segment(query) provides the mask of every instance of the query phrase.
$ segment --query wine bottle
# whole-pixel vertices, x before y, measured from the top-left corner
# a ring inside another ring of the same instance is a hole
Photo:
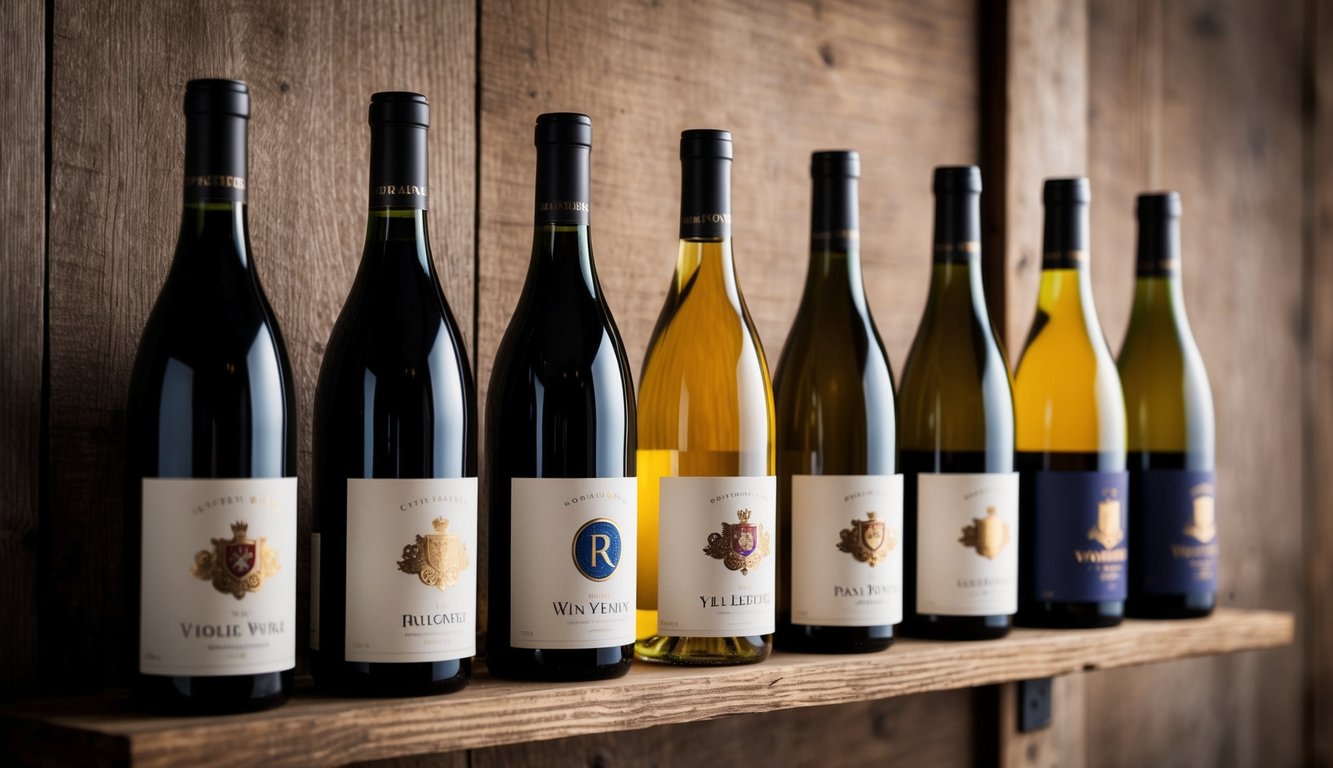
[[[1014,470],[1014,409],[1009,370],[988,315],[982,283],[979,200],[982,189],[980,170],[974,166],[936,168],[934,173],[935,219],[932,274],[926,306],[906,363],[899,392],[901,459],[906,489],[905,534],[905,634],[942,639],[990,639],[1007,635],[1018,603],[1018,475]]]
[[[572,680],[618,677],[626,673],[633,659],[637,521],[635,465],[635,401],[627,356],[596,274],[589,232],[589,165],[592,129],[587,115],[559,113],[538,116],[535,131],[537,154],[535,227],[531,260],[522,294],[499,348],[488,391],[486,427],[490,533],[487,664],[493,675],[523,679]]]
[[[1020,533],[1019,622],[1031,626],[1080,627],[1113,626],[1121,622],[1127,589],[1127,494],[1125,409],[1119,378],[1096,316],[1089,273],[1088,207],[1092,196],[1087,178],[1047,180],[1044,190],[1045,215],[1042,271],[1036,314],[1015,374],[1016,458],[1020,474]]]
[[[126,485],[124,515],[127,613],[134,652],[130,689],[139,706],[158,712],[199,714],[259,710],[283,703],[291,691],[295,661],[297,541],[297,416],[292,373],[279,329],[254,267],[246,215],[248,86],[235,80],[193,80],[185,93],[186,136],[183,219],[171,267],[143,332],[132,372],[127,408]]]
[[[1174,192],[1140,195],[1137,200],[1138,236],[1135,296],[1128,329],[1118,360],[1128,419],[1129,515],[1130,545],[1128,615],[1146,618],[1183,618],[1207,616],[1215,606],[1218,544],[1214,515],[1214,414],[1209,380],[1186,316],[1180,276],[1180,196]]]
[[[374,93],[368,110],[371,133],[369,214],[364,248],[356,277],[331,334],[317,381],[313,422],[312,669],[316,684],[327,690],[356,695],[420,695],[456,691],[469,681],[475,639],[477,532],[476,423],[475,389],[459,327],[442,293],[429,246],[427,136],[430,109],[424,96],[412,92]]]
[[[674,277],[651,339],[642,374],[638,417],[639,555],[636,657],[648,661],[692,665],[725,665],[760,662],[769,656],[774,625],[776,487],[773,396],[765,356],[737,282],[732,252],[730,190],[732,142],[728,131],[689,130],[681,137],[682,195],[679,250]]]
[[[893,626],[902,619],[902,477],[896,473],[894,392],[890,365],[866,301],[860,266],[858,211],[859,155],[854,151],[829,151],[812,155],[813,200],[809,267],[799,309],[779,361],[774,388],[777,401],[779,553],[777,648],[809,652],[867,652],[886,649],[893,641]]]

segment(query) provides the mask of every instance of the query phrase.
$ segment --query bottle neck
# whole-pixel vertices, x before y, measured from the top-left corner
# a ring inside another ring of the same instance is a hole
[[[579,144],[538,144],[534,212],[534,235],[530,275],[549,273],[553,270],[573,269],[581,273],[584,285],[592,292],[594,285],[593,265],[589,234],[590,204],[590,184],[589,179],[590,147]]]
[[[194,257],[219,255],[227,259],[235,258],[244,268],[250,265],[246,215],[247,169],[247,118],[226,114],[189,113],[187,117],[183,189],[183,211],[177,252],[190,254]]]
[[[395,123],[371,123],[371,149],[369,207],[366,241],[363,257],[408,258],[424,271],[431,272],[427,225],[428,191],[428,159],[425,128],[419,125]]]
[[[1180,277],[1181,261],[1179,222],[1176,217],[1141,217],[1139,223],[1136,263],[1136,279],[1134,313],[1150,316],[1158,316],[1175,321],[1183,318],[1183,294]]]
[[[1048,204],[1045,211],[1042,272],[1038,308],[1051,315],[1073,313],[1090,315],[1089,309],[1092,305],[1092,294],[1089,267],[1089,211],[1086,202],[1062,202]]]
[[[732,234],[731,219],[731,160],[727,158],[701,157],[687,157],[682,160],[682,183],[680,239],[684,241],[707,241],[730,240]],[[729,243],[726,252],[730,253]]]
[[[985,323],[989,322],[986,311],[981,270],[981,245],[979,192],[936,192],[933,243],[933,267],[928,302],[940,309],[946,307],[965,306]]]
[[[805,292],[806,298],[820,298],[849,297],[856,306],[864,311],[865,301],[859,251],[858,181],[855,177],[840,176],[836,177],[816,177],[813,181],[810,256]]]

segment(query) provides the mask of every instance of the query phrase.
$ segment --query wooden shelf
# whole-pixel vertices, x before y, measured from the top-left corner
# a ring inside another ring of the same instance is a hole
[[[342,763],[446,752],[711,719],[729,715],[861,701],[1281,646],[1292,642],[1295,624],[1291,614],[1265,611],[1221,610],[1206,620],[1158,622],[1128,621],[1118,628],[1098,630],[1015,630],[1008,639],[959,644],[901,639],[885,652],[868,655],[821,656],[778,653],[761,665],[709,669],[638,665],[623,679],[593,683],[540,684],[499,681],[480,672],[464,692],[440,697],[404,699],[337,699],[302,693],[283,708],[257,714],[202,718],[147,717],[130,712],[122,698],[112,696],[32,702],[0,714],[0,752],[21,763],[62,764],[96,762],[150,766],[286,766]]]

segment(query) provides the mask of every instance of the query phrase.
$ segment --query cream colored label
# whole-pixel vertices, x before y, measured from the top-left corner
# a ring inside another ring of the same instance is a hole
[[[510,645],[517,648],[546,649],[596,648],[631,644],[635,638],[637,507],[637,478],[512,478],[511,531]]]
[[[477,478],[449,478],[445,479],[349,479],[347,493],[346,633],[345,659],[354,662],[431,662],[471,657],[475,653]]]
[[[660,635],[690,637],[733,637],[773,633],[775,624],[776,530],[776,478],[772,476],[753,477],[663,477],[660,482],[658,604]]]
[[[918,475],[917,544],[917,613],[956,616],[1008,615],[1017,612],[1018,526],[1018,473],[961,474],[922,474]]]
[[[295,599],[297,500],[297,478],[247,479],[143,479],[139,671],[144,674],[180,676],[224,676],[278,672],[295,667]]]
[[[901,475],[865,476],[820,476],[792,476],[792,568],[792,624],[820,626],[873,626],[892,625],[902,621],[902,525],[903,479]]]

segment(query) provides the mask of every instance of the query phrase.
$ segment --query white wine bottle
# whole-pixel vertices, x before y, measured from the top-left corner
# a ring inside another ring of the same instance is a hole
[[[905,634],[940,639],[989,639],[1007,635],[1018,600],[1018,476],[1014,469],[1014,411],[1009,370],[991,324],[983,292],[980,212],[981,174],[975,166],[937,168],[934,175],[935,217],[932,276],[926,306],[905,366],[899,393],[900,458],[906,485],[905,532]]]
[[[1210,615],[1216,602],[1218,542],[1214,513],[1215,489],[1215,438],[1213,405],[1208,376],[1187,319],[1181,283],[1180,196],[1174,192],[1140,195],[1137,200],[1138,236],[1135,295],[1128,329],[1118,360],[1128,419],[1129,513],[1130,549],[1128,615],[1143,618],[1189,618]]]
[[[247,136],[251,100],[246,83],[232,80],[194,80],[187,85],[184,211],[172,265],[142,335],[133,370],[127,409],[125,536],[128,614],[135,640],[131,687],[139,706],[172,714],[229,712],[262,709],[283,703],[291,690],[296,648],[297,422],[293,375],[275,317],[261,289],[253,260],[246,216]]]
[[[894,390],[890,365],[866,299],[861,273],[858,204],[859,155],[854,151],[815,152],[810,166],[813,184],[810,261],[801,302],[778,366],[775,388],[778,410],[779,523],[778,649],[808,652],[868,652],[881,650],[893,643],[893,626],[902,619],[902,478],[896,471]]]
[[[732,254],[730,188],[732,141],[728,131],[692,130],[681,134],[682,194],[679,252],[674,277],[651,340],[642,373],[638,417],[639,555],[636,657],[648,661],[692,665],[726,665],[758,662],[768,657],[775,625],[776,488],[773,395],[764,353],[738,286]]]
[[[1045,215],[1042,271],[1036,314],[1015,376],[1016,454],[1020,477],[1020,550],[1019,623],[1031,626],[1078,627],[1112,626],[1121,623],[1127,591],[1128,544],[1125,407],[1119,377],[1096,316],[1090,279],[1088,210],[1092,194],[1086,178],[1047,180],[1044,190]]]

